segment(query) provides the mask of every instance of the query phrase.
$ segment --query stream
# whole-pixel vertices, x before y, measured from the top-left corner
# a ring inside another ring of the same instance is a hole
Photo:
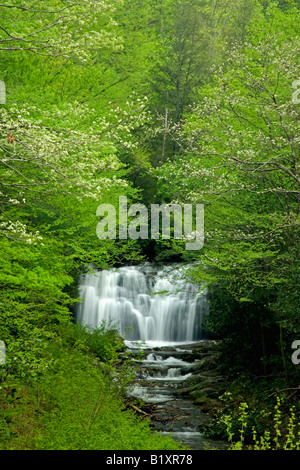
[[[203,437],[199,429],[202,424],[207,423],[210,419],[209,415],[200,411],[199,406],[195,405],[191,398],[177,395],[178,391],[186,385],[187,379],[193,375],[193,367],[198,362],[197,355],[194,351],[201,343],[178,344],[156,347],[143,346],[144,359],[135,359],[138,364],[136,381],[129,391],[130,396],[142,401],[142,408],[151,416],[151,424],[153,431],[158,431],[165,435],[170,435],[173,439],[186,445],[191,449],[195,450],[226,449],[227,444],[222,441],[211,440]],[[137,354],[141,349],[140,345],[131,343],[128,347],[128,351],[133,355]]]
[[[207,292],[184,277],[186,267],[181,265],[153,266],[149,263],[138,266],[128,266],[117,269],[98,271],[93,274],[89,273],[81,277],[80,296],[84,301],[79,306],[77,314],[77,322],[95,327],[99,326],[104,322],[116,325],[124,339],[128,352],[135,359],[137,373],[135,382],[128,390],[129,397],[135,398],[138,404],[141,400],[144,412],[151,417],[152,430],[171,435],[173,439],[195,450],[218,449],[226,449],[226,443],[204,439],[198,427],[209,420],[208,414],[201,412],[198,406],[194,404],[192,399],[178,393],[192,375],[196,364],[201,358],[196,348],[207,339],[203,324],[209,313],[209,306],[207,298]],[[140,351],[144,352],[141,360]]]

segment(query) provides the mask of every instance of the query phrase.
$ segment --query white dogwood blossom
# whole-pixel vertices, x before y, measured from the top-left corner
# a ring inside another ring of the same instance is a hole
[[[49,2],[48,0],[41,0],[37,2],[33,0],[26,0],[20,5],[18,1],[12,0],[7,4],[1,5],[2,19],[0,34],[0,50],[9,51],[24,51],[47,56],[59,56],[76,59],[84,63],[89,60],[94,53],[101,48],[117,50],[122,48],[122,40],[111,31],[111,27],[117,25],[112,16],[117,6],[121,4],[121,0],[110,1],[106,0],[81,0]]]

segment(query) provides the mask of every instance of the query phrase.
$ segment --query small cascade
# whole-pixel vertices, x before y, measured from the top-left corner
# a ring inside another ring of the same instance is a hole
[[[174,357],[174,349],[172,354],[164,350],[162,355],[151,352],[147,354],[146,358],[141,361],[141,368],[138,383],[134,384],[129,394],[138,398],[143,398],[144,401],[148,403],[161,403],[172,400],[174,399],[173,394],[176,389],[181,386],[186,379],[191,376],[190,370],[194,362],[191,363],[178,358]],[[180,351],[182,356],[184,353]]]
[[[204,438],[200,430],[201,425],[209,422],[209,416],[205,413],[201,412],[198,405],[194,404],[190,398],[178,394],[184,387],[188,386],[190,378],[192,378],[196,366],[201,357],[201,353],[191,353],[195,347],[199,352],[199,345],[206,343],[202,341],[188,345],[182,345],[150,349],[144,349],[144,358],[135,359],[137,366],[137,376],[135,381],[128,390],[128,395],[139,402],[143,403],[144,409],[149,411],[151,415],[151,424],[154,431],[159,432],[187,445],[192,449],[201,450],[212,448],[224,449],[226,445],[221,441],[214,441]],[[140,348],[130,350],[134,357]]]
[[[167,377],[171,378],[180,377],[180,369],[176,368],[170,368],[168,371]]]
[[[128,341],[143,341],[161,344],[180,343],[197,341],[205,337],[203,323],[208,313],[208,303],[205,291],[200,291],[199,287],[186,280],[180,267],[169,266],[160,268],[153,268],[149,263],[141,266],[128,266],[115,269],[98,271],[94,274],[87,274],[81,277],[80,296],[83,300],[78,309],[77,318],[80,323],[97,327],[103,322],[113,324],[118,327],[121,334]]]

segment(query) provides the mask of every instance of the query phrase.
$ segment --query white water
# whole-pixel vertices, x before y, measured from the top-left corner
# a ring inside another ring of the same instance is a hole
[[[81,278],[80,293],[83,303],[78,307],[77,320],[84,325],[99,326],[104,322],[113,324],[118,327],[119,331],[129,344],[144,341],[149,345],[174,344],[197,341],[203,338],[204,334],[202,325],[208,313],[208,304],[205,291],[199,291],[199,287],[182,278],[182,274],[179,268],[170,266],[157,269],[148,264],[136,267],[130,266],[117,269],[98,271],[94,274],[87,274]]]
[[[193,356],[194,344],[185,347],[181,345],[197,342],[205,339],[205,332],[202,326],[208,314],[208,303],[206,292],[181,277],[179,267],[173,266],[158,269],[146,264],[138,267],[124,267],[107,271],[98,271],[95,275],[87,274],[81,278],[80,297],[84,300],[77,310],[77,322],[94,327],[100,326],[103,322],[116,324],[121,334],[126,338],[126,344],[136,361],[138,374],[135,381],[128,388],[127,392],[129,396],[151,405],[154,410],[152,422],[155,432],[160,432],[197,449],[204,449],[206,444],[199,430],[199,424],[207,418],[192,401],[176,395],[176,391],[187,384],[192,375],[193,367],[197,361]],[[141,348],[145,350],[145,358],[141,359],[135,352]]]

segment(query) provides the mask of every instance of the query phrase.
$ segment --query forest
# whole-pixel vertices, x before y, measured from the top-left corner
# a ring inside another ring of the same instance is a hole
[[[150,422],[129,406],[125,391],[136,373],[122,339],[114,327],[87,328],[75,321],[81,275],[96,267],[101,270],[148,262],[152,264],[187,264],[189,276],[209,290],[210,311],[205,328],[219,346],[219,369],[226,381],[226,389],[216,401],[210,423],[203,431],[208,437],[228,440],[232,449],[267,450],[300,450],[300,257],[300,41],[300,0],[22,0],[8,0],[0,6],[0,310],[0,450],[177,450],[183,447],[169,436],[151,431]],[[110,203],[119,212],[119,199],[126,197],[129,205],[142,205],[150,210],[151,204],[204,206],[204,244],[200,250],[187,250],[185,238],[172,237],[97,237],[97,207]]]

